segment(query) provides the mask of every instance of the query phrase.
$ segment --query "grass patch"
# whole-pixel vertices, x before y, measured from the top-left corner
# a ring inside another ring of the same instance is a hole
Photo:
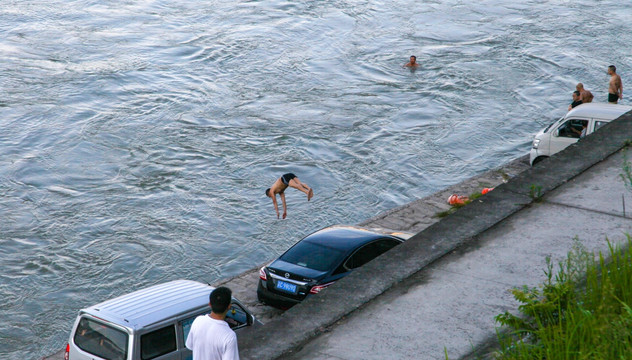
[[[540,202],[542,199],[542,186],[533,184],[530,187],[529,192],[529,196],[536,202]]]
[[[451,208],[445,211],[439,212],[435,214],[436,217],[441,218],[447,217],[449,215],[455,212],[457,208],[455,207],[451,207]]]
[[[496,320],[508,331],[499,331],[500,348],[495,355],[495,359],[632,359],[632,241],[629,235],[627,244],[624,248],[616,247],[609,243],[608,262],[601,252],[596,256],[577,246],[569,254],[566,261],[559,263],[557,273],[553,276],[553,266],[548,259],[547,280],[541,288],[526,288],[512,290],[514,296],[521,304],[519,308],[520,315],[515,315],[508,312],[497,316]]]

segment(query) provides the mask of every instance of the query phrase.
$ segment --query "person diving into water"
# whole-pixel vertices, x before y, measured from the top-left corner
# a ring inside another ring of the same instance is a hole
[[[283,205],[283,211],[282,218],[285,219],[287,215],[287,208],[284,191],[289,187],[291,187],[303,192],[307,195],[308,202],[313,196],[313,190],[309,186],[302,182],[292,173],[286,173],[274,182],[272,186],[265,191],[266,196],[271,197],[278,219],[280,215],[276,198],[276,195],[279,194]]]

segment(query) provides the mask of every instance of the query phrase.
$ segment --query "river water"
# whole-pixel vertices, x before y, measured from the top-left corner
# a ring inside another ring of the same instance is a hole
[[[3,0],[0,4],[0,314],[0,359],[35,359],[62,349],[78,309],[148,285],[181,278],[210,282],[232,276],[275,257],[300,237],[331,223],[357,223],[381,212],[427,195],[528,152],[533,133],[553,119],[562,115],[579,80],[602,102],[607,91],[606,65],[617,64],[625,84],[631,84],[632,9],[618,1],[564,1],[462,0],[407,1],[321,0],[317,1],[63,0]],[[278,220],[264,190],[283,172],[293,172],[315,189],[315,196],[309,203],[299,191],[287,190],[288,219]],[[413,53],[421,66],[415,73],[401,67]]]

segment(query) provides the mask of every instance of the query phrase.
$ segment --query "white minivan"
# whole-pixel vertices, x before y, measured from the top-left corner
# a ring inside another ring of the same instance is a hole
[[[600,127],[609,122],[632,110],[632,106],[600,103],[587,103],[577,106],[569,111],[565,116],[546,127],[535,135],[530,153],[530,164],[534,165],[540,161],[564,149],[568,146],[578,141],[581,136],[589,135]]]
[[[210,313],[209,296],[214,287],[194,281],[184,280],[176,280],[143,289],[82,309],[76,319],[68,341],[64,358],[69,360],[191,360],[192,352],[184,346],[192,323],[197,316]],[[239,333],[241,329],[262,325],[243,305],[233,298],[230,310],[225,320],[233,330]]]

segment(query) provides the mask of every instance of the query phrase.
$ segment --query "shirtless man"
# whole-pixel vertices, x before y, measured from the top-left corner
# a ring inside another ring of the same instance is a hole
[[[608,102],[612,104],[617,104],[618,100],[622,98],[622,83],[621,78],[616,72],[616,68],[613,64],[608,67],[607,73],[611,76],[609,83],[608,98]]]
[[[283,175],[275,181],[273,185],[265,191],[266,195],[271,198],[278,218],[279,218],[279,211],[277,202],[276,195],[279,194],[282,201],[283,207],[283,211],[282,218],[285,219],[287,215],[287,209],[285,197],[284,192],[288,187],[292,187],[298,190],[304,192],[307,196],[309,202],[313,196],[313,191],[310,187],[303,183],[292,173],[288,173]]]
[[[582,83],[578,83],[576,86],[576,90],[580,92],[580,100],[584,103],[591,103],[594,97],[591,92],[585,89]]]
[[[416,69],[419,65],[416,61],[416,56],[412,55],[411,57],[410,55],[410,61],[403,66],[404,67]]]

